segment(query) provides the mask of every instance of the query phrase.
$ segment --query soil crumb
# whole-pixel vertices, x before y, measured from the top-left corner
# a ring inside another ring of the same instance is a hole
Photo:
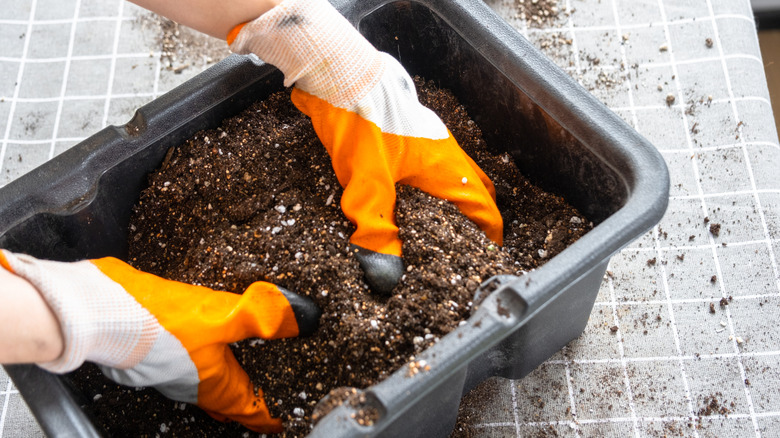
[[[255,281],[268,281],[314,299],[323,311],[318,332],[313,337],[272,341],[250,339],[233,345],[235,355],[257,387],[262,389],[272,415],[283,418],[287,438],[305,436],[312,429],[313,419],[324,415],[316,404],[335,388],[367,388],[405,365],[472,314],[474,292],[481,283],[498,274],[522,275],[552,258],[592,228],[593,224],[557,195],[542,191],[520,174],[510,154],[489,150],[480,130],[450,92],[416,77],[420,101],[440,115],[459,143],[493,181],[505,226],[503,248],[494,243],[452,204],[406,186],[398,186],[396,213],[407,271],[390,298],[371,295],[358,264],[347,245],[354,228],[342,213],[339,203],[342,192],[325,149],[319,142],[309,119],[291,104],[288,89],[257,103],[215,129],[203,131],[169,152],[160,169],[152,173],[131,218],[128,262],[142,270],[171,279],[238,293]],[[162,428],[179,436],[240,436],[247,430],[236,424],[215,422],[197,408],[166,399],[151,388],[126,388],[108,381],[93,365],[86,365],[71,376],[85,398],[84,407],[111,436],[155,436]],[[370,425],[377,416],[368,404],[358,420]],[[362,406],[355,393],[343,399]],[[416,372],[427,372],[429,367],[419,366]]]
[[[710,232],[713,236],[718,237],[720,233],[721,228],[721,224],[717,223],[713,223],[709,225],[709,230]]]
[[[529,27],[548,27],[554,23],[558,19],[559,9],[559,0],[515,0],[515,5],[517,9],[518,18],[522,20],[527,20]]]

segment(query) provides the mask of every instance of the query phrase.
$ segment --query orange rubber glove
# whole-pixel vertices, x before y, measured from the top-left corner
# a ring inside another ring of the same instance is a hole
[[[171,399],[195,404],[220,421],[238,421],[250,429],[262,433],[282,432],[281,420],[270,416],[261,391],[257,391],[227,345],[251,337],[270,339],[312,334],[318,323],[320,311],[312,301],[265,282],[255,282],[241,295],[171,281],[139,271],[114,257],[71,263],[38,260],[32,257],[0,250],[0,266],[24,278],[37,288],[59,320],[65,341],[63,354],[54,361],[37,365],[56,373],[70,372],[88,360],[98,364],[106,376],[119,383],[131,386],[152,386]]]
[[[394,219],[396,182],[414,186],[435,196],[453,202],[497,244],[502,244],[503,222],[495,202],[495,190],[489,179],[462,150],[438,116],[419,103],[414,84],[405,69],[390,55],[378,51],[326,0],[286,0],[255,20],[238,26],[226,37],[232,51],[239,53],[253,53],[284,72],[286,86],[295,85],[292,95],[293,103],[311,118],[318,136],[330,154],[335,172],[344,190],[341,202],[342,211],[357,227],[350,240],[373,291],[389,294],[404,271],[398,229]]]

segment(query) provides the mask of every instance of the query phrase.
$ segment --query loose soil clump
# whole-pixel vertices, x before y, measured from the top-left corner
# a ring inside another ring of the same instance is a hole
[[[719,392],[705,397],[703,406],[696,412],[699,417],[705,416],[720,415],[728,417],[728,415],[735,406],[733,402],[730,403],[730,409],[726,404],[728,403],[722,400],[722,394]]]
[[[518,17],[522,20],[527,20],[529,26],[534,27],[549,27],[558,17],[559,9],[558,0],[515,0],[515,5],[518,12]]]
[[[396,213],[407,271],[389,298],[371,295],[347,242],[354,228],[340,210],[341,189],[327,153],[316,136],[309,119],[291,104],[288,91],[278,93],[225,121],[219,128],[203,131],[169,153],[159,170],[153,173],[131,217],[129,263],[141,270],[174,280],[240,293],[254,281],[268,281],[314,299],[323,311],[318,332],[313,337],[267,341],[252,339],[232,345],[235,355],[256,386],[263,389],[271,414],[284,419],[286,437],[304,436],[312,429],[312,417],[323,416],[318,401],[335,389],[349,398],[349,388],[365,388],[382,380],[454,329],[475,310],[474,292],[482,282],[497,274],[523,275],[559,253],[592,228],[592,224],[559,196],[542,191],[521,175],[509,154],[490,152],[479,129],[451,93],[415,77],[421,102],[439,114],[460,144],[494,182],[504,222],[504,248],[493,243],[452,204],[407,186],[398,186]],[[151,436],[167,431],[179,436],[241,436],[247,430],[234,423],[223,424],[213,420],[197,408],[165,399],[153,389],[123,387],[108,381],[93,365],[84,365],[72,378],[86,398],[83,404],[110,436]],[[369,412],[361,420],[369,424],[374,419]]]

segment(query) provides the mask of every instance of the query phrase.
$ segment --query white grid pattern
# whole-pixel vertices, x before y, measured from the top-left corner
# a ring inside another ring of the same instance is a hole
[[[602,96],[598,88],[593,92],[657,146],[667,161],[680,160],[679,168],[670,167],[673,188],[668,214],[659,225],[613,257],[585,333],[524,379],[515,381],[497,379],[495,394],[468,404],[476,431],[489,436],[529,436],[552,426],[560,436],[655,436],[676,432],[689,436],[778,436],[772,426],[780,423],[780,332],[774,327],[780,315],[780,210],[780,184],[770,170],[780,167],[780,152],[765,84],[759,80],[747,85],[730,70],[736,63],[762,80],[764,74],[748,0],[662,0],[637,2],[630,0],[558,0],[561,7],[578,10],[554,26],[537,30],[515,16],[515,0],[485,0],[531,41],[557,32],[572,39],[569,58],[549,53],[573,77],[592,69],[620,76],[619,87]],[[0,182],[1,186],[106,125],[130,120],[134,107],[151,100],[197,72],[192,69],[179,76],[163,72],[159,47],[149,44],[128,51],[121,43],[142,30],[131,27],[139,10],[120,0],[70,0],[59,6],[68,12],[56,18],[37,19],[45,0],[19,0],[29,7],[27,18],[0,11],[0,28],[24,28],[21,47],[11,36],[0,37],[0,68],[11,65],[13,83],[0,81]],[[703,65],[717,65],[725,92],[714,95],[710,105],[725,108],[724,119],[704,120],[689,112],[687,82],[680,71]],[[0,370],[0,438],[40,434],[19,402],[20,395]],[[76,63],[108,63],[103,89],[73,94],[69,89]],[[33,31],[42,26],[68,27],[63,53],[31,57]],[[64,64],[51,78],[62,81],[52,94],[30,96],[21,94],[29,70]],[[74,135],[65,122],[68,109],[96,101],[100,108],[83,116],[97,119],[93,130]],[[131,91],[114,86],[128,71],[119,67],[120,62],[147,62],[153,57],[152,73]],[[86,50],[78,31],[97,25],[113,26],[107,50]],[[710,167],[697,156],[731,154],[725,165],[741,169],[739,184],[732,186],[720,167]],[[51,126],[49,135],[34,136],[19,128],[26,118],[51,106],[40,122]],[[723,406],[736,402],[729,415],[698,416],[706,397],[718,393]],[[621,37],[650,30],[660,32],[669,50],[660,53],[655,41]],[[718,133],[726,122],[730,128],[710,142],[699,144],[691,128],[697,121],[700,129]],[[668,81],[655,100],[647,98],[648,81],[657,74]],[[683,134],[668,138],[658,134],[673,113]],[[723,223],[720,238],[709,233],[702,218],[710,216]],[[584,61],[591,50],[600,50],[602,62],[594,67]],[[657,54],[634,62],[635,51],[651,49]],[[545,409],[528,403],[528,394],[538,395]],[[106,12],[92,16],[84,11],[90,4]],[[609,35],[593,46],[585,36]],[[652,393],[655,379],[669,388]],[[667,106],[664,97],[671,91],[676,103]],[[713,284],[700,284],[713,273],[718,278]],[[735,37],[734,24],[742,24],[745,30]],[[689,41],[698,41],[702,50],[688,48]],[[704,38],[713,38],[713,48],[704,48]],[[731,298],[725,308],[717,305],[720,298]],[[673,190],[677,184],[685,184],[688,190]],[[712,302],[717,310],[714,316],[707,309]],[[745,124],[732,133],[739,120]],[[117,103],[131,101],[130,108]]]
[[[34,20],[37,0],[31,0],[30,20],[8,20],[0,19],[0,25],[27,25],[25,36],[30,34],[33,26],[56,24],[67,24],[71,26],[67,56],[61,57],[27,58],[30,37],[26,37],[22,57],[10,57],[0,56],[0,62],[19,63],[18,75],[15,83],[20,84],[23,79],[25,66],[29,64],[50,64],[64,62],[65,67],[59,96],[45,97],[19,97],[20,86],[15,86],[13,96],[0,96],[3,102],[9,102],[11,106],[7,119],[0,151],[0,171],[2,171],[8,144],[28,145],[51,144],[47,160],[56,156],[55,146],[58,143],[76,144],[86,137],[60,137],[59,132],[63,107],[69,102],[103,100],[104,105],[100,129],[112,123],[123,123],[131,114],[122,114],[126,119],[109,120],[112,100],[134,98],[141,98],[145,102],[151,101],[160,95],[159,82],[162,71],[158,47],[150,47],[149,52],[137,53],[118,53],[118,46],[123,34],[120,30],[123,24],[133,23],[138,18],[123,16],[125,1],[113,2],[117,4],[117,17],[78,17],[82,0],[76,0],[73,19],[47,20]],[[51,138],[38,140],[21,137],[10,137],[17,103],[39,104],[44,103],[57,103],[56,113],[52,118],[54,126]],[[65,95],[72,61],[99,61],[108,59],[110,67],[106,94],[95,94]],[[116,61],[121,59],[143,61],[152,57],[156,60],[154,79],[149,91],[129,93],[115,93],[112,89],[115,81]],[[115,23],[116,27],[113,37],[113,50],[111,54],[73,55],[74,41],[77,26],[96,22],[104,22]],[[185,75],[171,86],[175,86],[191,76]],[[0,187],[8,182],[0,179]]]
[[[9,380],[4,391],[0,392],[0,397],[3,401],[2,411],[0,409],[0,433],[4,428],[4,424],[8,409],[9,400],[12,393],[18,392],[14,390],[12,384]]]

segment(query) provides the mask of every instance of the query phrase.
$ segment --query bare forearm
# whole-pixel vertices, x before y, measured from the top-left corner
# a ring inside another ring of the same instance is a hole
[[[225,39],[232,28],[239,24],[253,20],[272,8],[283,0],[129,0],[137,5],[150,10],[188,27],[220,39]]]
[[[0,329],[0,364],[46,362],[58,358],[63,350],[63,338],[57,318],[35,288],[25,280],[0,267],[0,320],[4,326]]]

